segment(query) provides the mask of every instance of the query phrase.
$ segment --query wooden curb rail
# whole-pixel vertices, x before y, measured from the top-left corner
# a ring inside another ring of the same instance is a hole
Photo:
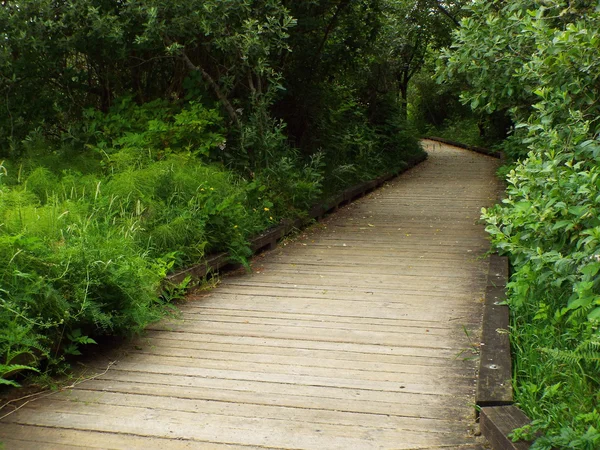
[[[530,448],[531,442],[513,442],[508,436],[515,428],[519,428],[530,423],[530,419],[518,408],[514,404],[512,381],[512,361],[509,336],[508,332],[510,320],[509,307],[505,304],[506,296],[505,290],[509,275],[509,265],[508,258],[503,256],[491,255],[484,305],[479,371],[476,395],[476,403],[479,409],[479,419],[481,432],[486,438],[494,450],[524,450]]]
[[[267,249],[274,249],[278,241],[295,230],[305,227],[313,220],[320,220],[327,214],[336,210],[340,207],[348,204],[380,187],[389,180],[414,167],[426,159],[428,155],[424,154],[406,163],[402,169],[383,175],[373,180],[367,181],[346,189],[341,193],[327,200],[320,202],[308,211],[306,217],[283,221],[275,227],[251,239],[249,243],[253,256]],[[200,279],[231,264],[231,258],[227,252],[207,256],[205,260],[198,264],[167,276],[166,281],[175,284],[180,283],[189,276],[195,279]]]

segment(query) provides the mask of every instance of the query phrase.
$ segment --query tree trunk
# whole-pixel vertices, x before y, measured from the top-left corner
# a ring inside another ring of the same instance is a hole
[[[408,98],[408,81],[403,81],[399,83],[399,87],[401,100],[401,117],[403,120],[407,120],[408,116],[407,112]]]

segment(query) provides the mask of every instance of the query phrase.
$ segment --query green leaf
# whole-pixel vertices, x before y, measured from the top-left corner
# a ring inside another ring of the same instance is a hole
[[[600,320],[600,307],[597,307],[591,311],[587,316],[589,320]]]
[[[600,262],[596,262],[591,264],[590,264],[580,269],[581,273],[587,276],[592,277],[596,275],[600,270]]]
[[[593,303],[594,299],[594,297],[590,296],[586,296],[582,297],[578,297],[574,300],[573,301],[569,301],[567,310],[574,310],[579,308],[588,306]]]
[[[574,206],[569,208],[568,211],[572,214],[579,217],[583,215],[587,210],[588,207],[584,205],[580,205],[582,206]]]
[[[514,205],[514,210],[517,212],[526,212],[530,210],[532,206],[531,202],[526,201],[522,201],[517,203]]]
[[[553,225],[552,230],[556,230],[562,228],[566,229],[567,231],[573,228],[574,226],[574,222],[569,220],[562,220],[557,222]]]
[[[20,384],[12,380],[8,380],[3,378],[0,378],[0,385],[9,385],[15,387],[20,387]]]

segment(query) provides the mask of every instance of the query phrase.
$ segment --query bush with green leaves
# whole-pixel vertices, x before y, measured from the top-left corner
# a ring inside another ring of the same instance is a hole
[[[257,180],[250,182],[212,162],[211,152],[218,151],[225,139],[218,132],[220,116],[193,103],[179,110],[171,106],[137,121],[151,105],[117,108],[106,116],[92,115],[86,127],[107,130],[98,136],[91,135],[85,154],[98,162],[96,172],[84,174],[75,170],[54,171],[39,164],[41,160],[57,167],[69,166],[61,159],[70,155],[72,150],[55,149],[53,158],[39,159],[35,153],[28,159],[0,168],[0,258],[0,373],[4,383],[15,383],[8,378],[16,371],[35,370],[41,363],[59,366],[67,355],[79,354],[81,346],[94,343],[94,338],[103,335],[129,336],[161,316],[165,306],[159,295],[159,285],[168,272],[181,266],[198,262],[207,253],[226,251],[238,262],[249,256],[248,238],[273,225],[282,217],[272,207],[275,194]],[[300,210],[319,194],[321,177],[318,166],[305,172],[293,164],[287,171],[288,179],[280,179],[277,188],[288,193],[284,198]]]
[[[463,93],[463,99],[474,108],[492,111],[502,107],[510,108],[518,130],[510,145],[520,145],[521,151],[514,154],[520,159],[507,176],[508,185],[507,196],[503,203],[482,212],[493,243],[500,252],[510,255],[513,267],[508,300],[512,313],[511,337],[515,356],[515,388],[517,402],[533,420],[532,425],[517,432],[515,437],[531,437],[540,432],[532,448],[596,449],[600,447],[600,255],[600,67],[600,12],[592,2],[557,2],[525,1],[507,2],[476,2],[456,35],[454,47],[447,55],[446,78],[462,72],[469,80],[472,88]]]

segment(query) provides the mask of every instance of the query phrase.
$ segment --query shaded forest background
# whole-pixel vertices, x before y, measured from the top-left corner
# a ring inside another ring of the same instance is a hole
[[[163,315],[186,286],[173,286],[156,295],[167,272],[198,262],[209,253],[227,251],[235,262],[247,263],[249,238],[285,219],[300,217],[315,203],[355,183],[398,170],[422,156],[418,137],[434,135],[502,150],[508,159],[500,174],[508,180],[507,200],[482,214],[495,247],[511,257],[513,268],[508,300],[513,314],[511,336],[515,358],[514,382],[519,404],[534,420],[532,427],[518,431],[515,437],[539,435],[534,448],[599,448],[600,299],[599,142],[598,137],[600,13],[594,1],[282,0],[45,0],[11,1],[0,1],[0,368],[0,384],[14,385],[27,373],[39,378],[67,369],[69,361],[105,336],[129,336]]]

